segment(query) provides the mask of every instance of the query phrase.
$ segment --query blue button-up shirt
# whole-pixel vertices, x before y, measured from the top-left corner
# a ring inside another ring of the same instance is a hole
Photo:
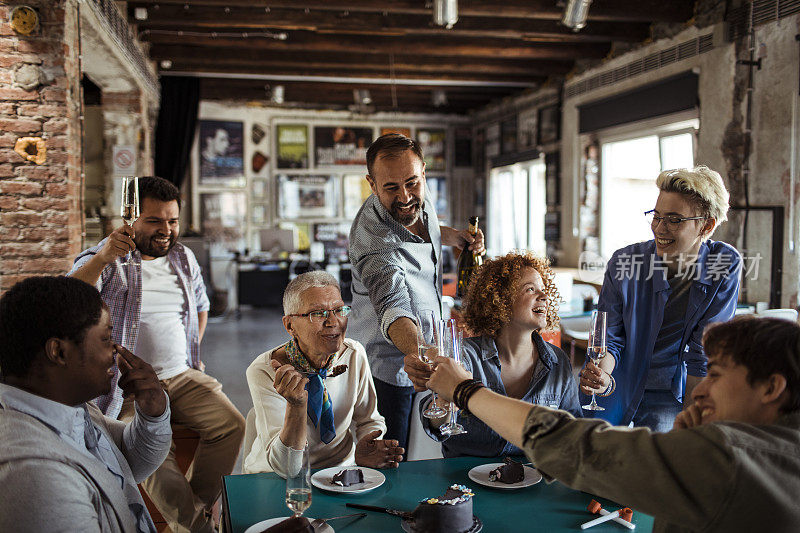
[[[528,389],[521,399],[525,402],[564,410],[576,417],[582,416],[578,395],[578,389],[573,375],[570,361],[561,349],[544,341],[538,333],[534,333],[532,337],[539,355]],[[441,441],[443,457],[472,456],[494,457],[504,455],[525,455],[522,450],[508,442],[475,416],[465,416],[460,411],[457,420],[467,431],[467,433],[450,437],[445,440],[438,430],[431,427],[430,421],[421,414],[429,403],[427,399],[420,402],[420,415],[425,432],[434,440]],[[507,395],[501,376],[501,364],[496,343],[491,337],[481,336],[464,340],[463,361],[465,367],[490,390],[503,395]]]
[[[609,261],[599,299],[598,310],[607,312],[607,348],[617,362],[613,373],[617,386],[615,392],[610,396],[596,399],[606,410],[593,413],[617,426],[630,424],[643,396],[655,343],[663,321],[664,308],[671,291],[667,276],[666,267],[656,254],[655,242],[651,240],[617,250]],[[702,242],[692,270],[688,273],[693,279],[689,292],[689,299],[682,327],[678,366],[672,381],[672,393],[678,401],[682,402],[687,374],[700,377],[705,376],[707,360],[701,341],[705,326],[713,322],[726,321],[733,317],[737,304],[742,260],[736,249],[725,243],[717,241]]]
[[[441,234],[436,214],[427,191],[421,216],[430,236],[430,243],[414,234],[392,217],[375,195],[371,195],[362,206],[355,218],[350,232],[349,255],[352,266],[352,282],[353,304],[348,326],[348,336],[362,343],[366,350],[373,377],[396,386],[412,386],[411,382],[403,368],[403,354],[392,342],[388,334],[389,326],[403,316],[415,321],[420,311],[431,310],[437,319],[441,317]],[[432,331],[426,331],[426,337],[433,338]]]

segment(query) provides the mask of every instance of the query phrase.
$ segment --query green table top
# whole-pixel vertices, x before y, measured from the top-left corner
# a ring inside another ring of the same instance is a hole
[[[464,484],[474,491],[473,509],[475,514],[484,523],[484,533],[524,531],[579,531],[580,524],[593,518],[586,509],[591,499],[598,499],[605,509],[616,510],[620,505],[582,492],[573,490],[558,482],[547,485],[544,481],[530,487],[511,491],[488,488],[469,480],[468,471],[474,466],[501,461],[487,458],[462,457],[458,458],[403,462],[397,470],[381,470],[387,479],[383,485],[369,492],[355,495],[334,494],[313,488],[312,505],[304,515],[315,518],[339,516],[360,511],[345,507],[345,503],[358,503],[411,511],[422,498],[442,496],[448,486],[454,483]],[[291,515],[284,502],[285,481],[274,473],[224,476],[226,508],[233,533],[242,533],[253,524],[272,517]],[[332,522],[331,526],[337,531],[351,532],[401,531],[400,518],[382,513],[368,512],[366,517],[357,521],[343,520]],[[652,517],[634,511],[633,521],[637,532],[651,532],[653,523]],[[588,530],[595,533],[628,531],[615,522],[607,522]]]

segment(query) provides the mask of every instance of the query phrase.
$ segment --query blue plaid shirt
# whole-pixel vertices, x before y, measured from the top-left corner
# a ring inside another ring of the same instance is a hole
[[[120,258],[105,267],[97,283],[97,288],[109,309],[113,327],[112,336],[113,342],[121,345],[133,352],[136,346],[141,312],[142,286],[141,263],[141,253],[137,250],[132,253],[132,264],[122,265]],[[187,339],[187,364],[193,368],[200,370],[199,337],[199,312],[207,311],[210,307],[199,265],[192,251],[178,242],[166,256],[169,262],[179,279],[184,295],[183,323]],[[110,393],[95,400],[96,405],[109,417],[116,418],[119,414],[123,403],[122,391],[117,385],[120,375],[117,368]],[[80,253],[75,260],[72,268],[68,275],[71,275],[101,250],[107,240],[103,239],[99,244]]]
[[[441,233],[434,208],[429,199],[431,194],[427,191],[421,216],[432,242],[427,242],[396,221],[375,196],[371,195],[362,206],[352,224],[349,241],[349,255],[352,266],[353,309],[349,319],[348,336],[362,343],[366,350],[373,377],[396,386],[412,386],[411,382],[403,369],[403,353],[393,344],[388,335],[388,328],[396,320],[404,316],[413,320],[420,311],[431,310],[440,319],[442,286],[441,269]],[[425,336],[432,339],[433,335],[430,330]]]

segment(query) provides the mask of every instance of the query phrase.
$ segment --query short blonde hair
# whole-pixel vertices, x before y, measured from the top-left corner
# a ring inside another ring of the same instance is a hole
[[[686,195],[691,203],[700,211],[699,215],[716,220],[714,227],[704,238],[710,237],[718,226],[726,220],[729,207],[729,194],[719,173],[702,165],[690,169],[686,168],[680,169],[667,170],[660,173],[656,180],[656,184],[661,191],[668,192],[676,192]]]

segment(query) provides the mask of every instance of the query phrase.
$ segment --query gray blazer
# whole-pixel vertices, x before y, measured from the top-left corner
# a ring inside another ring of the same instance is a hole
[[[137,526],[127,503],[137,499],[143,503],[127,458],[123,453],[122,435],[125,424],[105,417],[94,405],[88,404],[90,414],[94,422],[115,445],[113,449],[125,477],[130,482],[121,487],[119,480],[101,463],[75,449],[39,420],[21,412],[0,408],[0,531],[35,532],[137,532]]]

